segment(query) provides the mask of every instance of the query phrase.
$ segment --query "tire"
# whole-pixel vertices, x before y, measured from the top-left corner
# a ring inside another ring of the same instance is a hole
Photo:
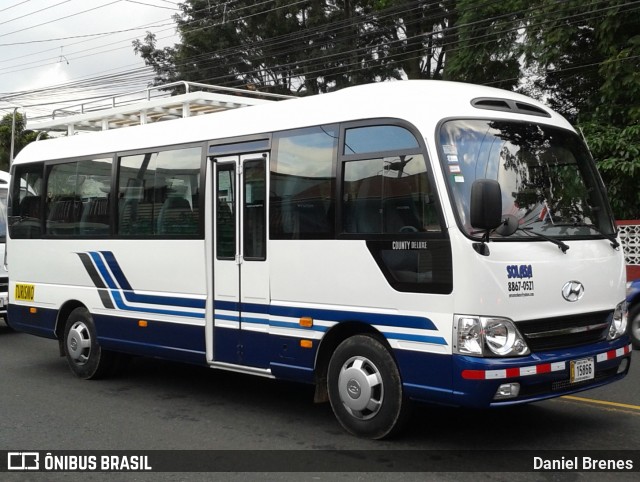
[[[4,322],[9,331],[15,331],[8,321],[8,317],[7,314],[3,314],[5,315],[0,315],[0,320]]]
[[[399,431],[406,418],[408,402],[405,400],[400,375],[394,359],[388,349],[375,337],[363,334],[350,337],[341,343],[333,353],[329,363],[327,380],[329,397],[334,414],[345,430],[356,436],[372,439],[381,439],[393,435]]]
[[[628,327],[627,332],[632,343],[635,349],[640,349],[640,303],[636,303],[630,308],[628,316]]]
[[[81,379],[96,379],[101,378],[113,372],[116,364],[116,358],[114,353],[102,349],[97,341],[96,331],[92,316],[86,308],[81,307],[75,309],[70,313],[65,326],[63,346],[68,365],[73,373]]]

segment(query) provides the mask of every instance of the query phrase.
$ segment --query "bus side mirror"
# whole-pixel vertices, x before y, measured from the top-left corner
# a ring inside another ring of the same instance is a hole
[[[500,184],[496,180],[486,179],[478,179],[473,182],[471,190],[470,207],[470,223],[473,228],[484,230],[491,230],[496,228],[501,225],[503,221],[502,212],[502,200]]]

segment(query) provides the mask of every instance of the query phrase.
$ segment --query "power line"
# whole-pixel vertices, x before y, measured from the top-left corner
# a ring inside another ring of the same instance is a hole
[[[178,10],[177,6],[172,7],[168,7],[157,5],[150,4],[139,1],[133,0],[124,0],[129,3],[133,3],[147,6],[151,7],[160,8],[171,10]],[[171,2],[166,2],[169,3]]]
[[[116,0],[106,4],[96,7],[79,12],[65,16],[52,20],[35,25],[27,27],[0,35],[0,37],[4,37],[13,34],[21,32],[35,28],[52,23],[62,20],[77,16],[82,14],[100,9],[113,4],[121,2],[123,0]],[[62,4],[71,0],[65,0]],[[60,5],[59,3],[55,6]]]
[[[30,16],[56,7],[63,4],[70,2],[72,0],[65,0],[61,2],[32,12],[31,12],[27,14],[4,21],[5,22],[0,22],[0,26],[1,25],[20,19],[25,18]],[[13,5],[16,6],[21,5],[19,4],[17,5]],[[21,2],[24,3],[26,2]]]
[[[14,5],[1,9],[0,8],[0,13],[1,13],[5,11],[9,10],[25,3],[27,3],[32,0],[25,0],[19,3]]]
[[[31,40],[22,42],[8,43],[0,44],[0,47],[8,46],[25,45],[37,43],[43,43],[63,40],[67,40],[81,38],[104,36],[132,31],[140,30],[148,28],[156,28],[155,26],[150,27],[149,24],[145,26],[137,27],[119,30],[105,32],[71,36],[45,39],[39,40]],[[156,27],[163,27],[171,24],[163,24]],[[6,61],[0,61],[1,62],[5,62]]]
[[[469,40],[474,40],[477,42],[471,44],[471,47],[477,47],[489,41],[492,41],[490,37],[494,36],[490,33],[474,37]],[[347,52],[331,53],[319,59],[318,57],[314,58],[313,61],[321,60],[333,56],[345,55],[351,53],[357,53],[368,48],[369,47],[360,47],[362,48],[353,49]],[[443,44],[442,47],[452,46],[449,51],[461,48],[460,47],[460,42],[458,40],[455,44],[451,43],[447,44]],[[568,16],[558,20],[569,20],[586,15],[582,12],[577,14]],[[239,48],[231,48],[229,53],[231,57],[238,52]],[[220,56],[220,52],[216,52],[216,61],[224,61],[224,56]],[[203,58],[207,56],[212,54],[214,52],[207,52],[209,53],[199,55],[199,58]],[[195,60],[194,58],[189,58],[191,59],[186,59],[183,65],[191,62]],[[633,5],[640,2],[629,2],[623,5],[627,5],[625,6]],[[435,32],[428,35],[442,35],[444,32]],[[203,66],[201,62],[198,66],[201,69],[206,68],[206,64]],[[481,38],[490,39],[483,42],[477,41]],[[609,9],[613,7],[607,7],[599,10],[600,12]],[[520,26],[518,26],[511,28],[512,31],[516,31]],[[485,22],[492,21],[493,19],[485,19],[481,21]],[[511,15],[524,12],[525,10],[519,12],[515,12],[511,13]],[[592,16],[591,21],[595,18],[601,18],[601,16],[595,17]],[[250,71],[249,74],[258,72],[256,71]],[[401,42],[404,40],[400,39],[395,42]],[[256,48],[260,47],[262,45],[256,45]],[[293,52],[293,50],[288,50],[290,51],[284,53]],[[260,57],[257,57],[256,60],[260,60]],[[460,28],[460,24],[458,26],[454,28]],[[594,3],[588,6],[595,5]],[[576,20],[580,22],[580,19]],[[344,71],[347,73],[350,71]],[[284,36],[280,38],[287,37]],[[306,62],[310,63],[311,61]]]
[[[326,60],[332,57],[348,54],[359,53],[371,47],[367,46],[348,50],[347,52],[331,53],[321,57],[312,59],[307,59],[307,63],[312,69],[304,73],[307,75],[312,75],[316,74],[320,75],[324,72],[318,67],[314,72],[313,65],[317,65],[319,60]],[[304,40],[312,37],[303,35],[297,38],[298,32],[268,39],[265,39],[264,43],[255,45],[255,49],[264,48],[268,45],[273,46],[278,44],[285,44],[286,42],[296,38]],[[185,63],[202,60],[208,55],[216,54],[220,56],[215,61],[223,61],[237,54],[239,47],[233,47],[224,52],[208,52],[185,60]],[[580,22],[602,17],[600,16],[594,16],[592,12],[580,12],[573,15],[569,15],[563,18],[554,18],[553,21],[559,21]],[[396,57],[401,55],[414,54],[408,59],[413,60],[422,58],[424,53],[424,47],[418,46],[415,50],[384,58],[391,63],[397,62]],[[342,63],[342,69],[340,73],[347,75],[365,70],[367,68],[357,63]],[[347,24],[343,21],[322,26],[325,30],[329,29],[329,33],[337,33],[346,28],[353,28],[354,24]],[[489,34],[485,34],[487,33],[468,39],[476,43],[471,42],[471,47],[478,47],[488,42]],[[422,36],[432,36],[443,35],[444,31],[422,34],[419,36],[395,40],[395,42],[408,42]],[[287,50],[283,51],[286,53],[294,53],[305,47],[300,42]],[[454,43],[442,44],[452,49],[461,49],[459,41]],[[342,42],[347,42],[354,39],[355,33],[350,36],[343,36],[338,40]],[[496,21],[497,17],[479,20],[473,23],[489,22]],[[510,15],[519,15],[531,10],[531,8],[510,13]],[[267,69],[259,69],[248,73],[263,74]],[[299,78],[303,73],[299,72],[296,74],[291,74],[288,78]],[[632,6],[640,2],[627,2],[621,6]],[[600,8],[601,11],[612,8],[620,7],[620,5],[611,6]],[[226,82],[238,82],[238,78],[232,78],[228,80],[220,79]],[[242,17],[243,19],[265,13],[261,12]],[[512,22],[513,26],[510,30],[517,29],[516,19]],[[87,86],[75,85],[75,89],[87,88]],[[585,7],[592,7],[600,2],[593,2]],[[365,24],[369,19],[366,19],[354,26]],[[243,7],[236,9],[239,11],[249,7]],[[206,79],[206,81],[215,81],[219,79]],[[542,13],[532,17],[533,18],[540,17]],[[407,9],[402,13],[407,13],[411,10]],[[485,4],[495,3],[497,2],[485,2]],[[67,87],[67,91],[70,91],[71,87]],[[261,5],[270,2],[261,2]],[[590,14],[593,16],[590,17],[584,17]],[[422,3],[417,1],[414,5]],[[545,19],[543,19],[540,24],[544,23]],[[414,10],[422,6],[418,5]],[[202,28],[210,28],[210,25]],[[457,29],[464,25],[458,25]],[[198,67],[203,67],[201,63]],[[205,62],[204,67],[208,65]],[[297,64],[291,64],[292,67]]]

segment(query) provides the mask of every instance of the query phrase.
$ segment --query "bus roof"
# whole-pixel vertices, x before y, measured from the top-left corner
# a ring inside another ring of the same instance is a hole
[[[571,129],[569,122],[543,104],[520,94],[488,87],[455,82],[420,80],[411,80],[368,84],[346,88],[332,93],[265,103],[203,115],[97,132],[37,141],[26,146],[15,159],[14,164],[78,157],[244,136],[302,127],[373,118],[394,118],[406,120],[423,130],[423,134],[434,132],[437,125],[442,119],[455,117],[500,118],[519,120],[534,120]]]

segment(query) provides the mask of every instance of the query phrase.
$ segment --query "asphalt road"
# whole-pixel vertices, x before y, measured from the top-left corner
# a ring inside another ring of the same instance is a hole
[[[492,455],[496,472],[482,474],[485,480],[565,480],[636,480],[638,473],[509,473],[502,472],[511,451],[570,450],[587,453],[592,450],[640,450],[640,370],[636,370],[640,352],[636,352],[630,375],[622,382],[572,396],[507,409],[480,411],[449,408],[417,407],[405,432],[398,439],[377,442],[359,439],[345,433],[335,419],[328,404],[313,404],[311,387],[151,359],[134,359],[125,374],[117,378],[86,382],[73,376],[57,350],[57,342],[7,330],[0,322],[0,451],[165,450],[232,450],[239,463],[233,474],[169,473],[141,474],[70,474],[76,480],[256,480],[257,474],[266,480],[478,480],[474,473],[400,474],[403,466],[392,454],[426,454],[437,459],[439,454],[483,450],[505,451],[504,459]],[[286,465],[277,464],[275,473],[244,474],[257,451],[278,449],[291,458],[296,452],[327,458],[327,472],[318,470],[318,464],[311,464],[307,474],[287,473]],[[28,474],[6,473],[1,475],[4,480],[71,480],[68,473]],[[339,472],[346,457],[355,457],[356,472]],[[474,460],[460,456],[459,471],[472,471]]]

